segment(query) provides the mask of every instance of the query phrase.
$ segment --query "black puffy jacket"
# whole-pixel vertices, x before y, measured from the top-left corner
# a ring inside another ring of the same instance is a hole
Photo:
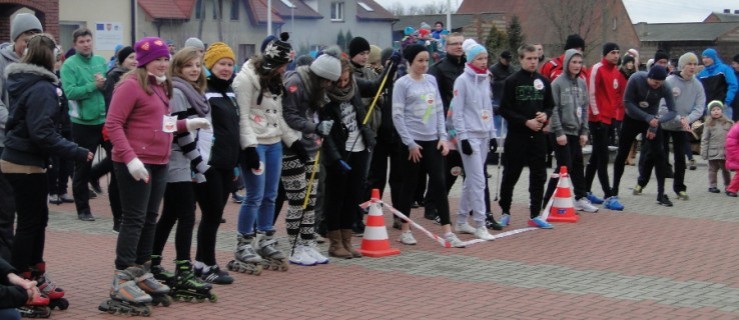
[[[54,74],[42,67],[24,63],[15,63],[6,68],[9,102],[9,115],[6,126],[5,148],[1,159],[17,164],[46,168],[49,156],[54,155],[64,158],[78,160],[85,160],[89,151],[62,137],[59,133],[54,119],[59,119],[61,90],[58,86],[59,80]]]

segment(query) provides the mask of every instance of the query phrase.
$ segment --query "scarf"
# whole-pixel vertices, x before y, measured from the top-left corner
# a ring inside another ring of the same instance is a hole
[[[204,96],[197,91],[192,84],[181,78],[174,76],[172,80],[173,87],[182,91],[189,103],[195,110],[200,117],[205,117],[206,114],[210,112],[210,106]]]
[[[332,100],[335,101],[345,102],[349,101],[354,97],[355,93],[356,83],[353,77],[352,77],[351,81],[347,87],[343,88],[339,88],[333,85],[327,92],[328,97]]]
[[[207,82],[211,88],[225,96],[227,92],[228,92],[233,80],[233,76],[231,79],[225,80],[221,79],[214,75],[212,75],[208,78]]]
[[[155,75],[149,72],[148,75],[156,79],[157,85],[161,85],[166,81],[167,77],[166,75],[159,76],[155,76]]]

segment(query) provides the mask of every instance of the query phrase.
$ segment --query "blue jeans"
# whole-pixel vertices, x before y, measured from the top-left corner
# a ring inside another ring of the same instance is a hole
[[[243,164],[240,165],[245,187],[247,191],[245,200],[240,207],[238,223],[238,232],[242,234],[250,234],[254,233],[253,227],[256,221],[258,231],[269,231],[274,230],[273,223],[274,219],[275,201],[282,168],[282,142],[269,145],[258,145],[256,149],[260,159],[261,171],[257,171],[246,168]]]
[[[0,309],[0,319],[15,320],[20,320],[21,318],[19,312],[14,308],[10,308],[6,309]]]

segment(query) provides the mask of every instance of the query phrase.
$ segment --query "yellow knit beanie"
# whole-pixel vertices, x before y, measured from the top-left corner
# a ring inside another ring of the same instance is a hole
[[[208,48],[204,55],[204,60],[206,68],[211,69],[220,59],[224,58],[228,58],[236,62],[235,55],[231,48],[226,44],[222,42],[215,42],[208,46]]]

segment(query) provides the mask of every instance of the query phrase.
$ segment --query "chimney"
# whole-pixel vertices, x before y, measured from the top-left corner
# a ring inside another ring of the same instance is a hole
[[[725,9],[724,8],[723,13],[728,14],[732,13],[731,12],[731,9]]]

